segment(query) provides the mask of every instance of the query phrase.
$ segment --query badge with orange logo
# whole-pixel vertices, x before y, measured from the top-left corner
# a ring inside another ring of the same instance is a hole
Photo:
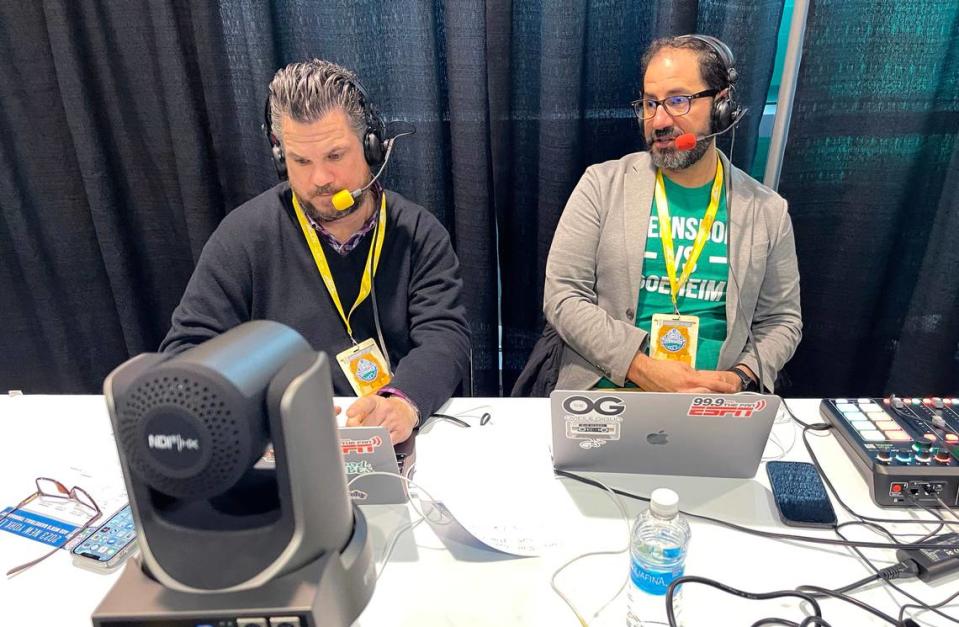
[[[650,349],[650,356],[656,359],[672,360],[688,364],[692,368],[696,368],[696,357],[698,341],[699,318],[695,316],[668,314],[653,314],[652,319]]]
[[[370,338],[338,354],[336,359],[357,395],[361,397],[375,392],[390,382],[392,378],[388,364],[379,348],[374,340]]]

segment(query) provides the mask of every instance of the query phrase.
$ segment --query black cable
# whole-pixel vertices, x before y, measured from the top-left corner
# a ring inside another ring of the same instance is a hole
[[[824,471],[815,454],[807,437],[807,432],[812,429],[813,425],[807,425],[804,429],[802,435],[804,445],[825,484],[836,499],[845,510],[859,521],[851,521],[836,526],[834,530],[843,540],[849,540],[839,531],[843,527],[850,524],[861,524],[871,527],[879,528],[896,543],[895,535],[876,523],[882,522],[896,524],[939,524],[936,533],[943,525],[948,524],[942,517],[921,505],[915,500],[915,504],[939,519],[935,521],[918,520],[883,519],[861,515],[846,504],[840,496]],[[891,581],[886,580],[885,584],[889,586],[907,598],[917,602],[914,606],[934,612],[958,624],[959,620],[939,611],[936,607],[946,604],[951,598],[935,607],[926,604],[916,597],[908,593]],[[851,543],[847,546],[854,551],[860,559],[876,573],[881,571],[865,555],[858,547],[866,548],[864,544],[858,543]],[[929,533],[916,542],[907,544],[905,548],[929,548],[929,543],[925,541],[931,537]],[[787,404],[786,409],[792,419],[801,424],[806,424],[797,419]],[[903,612],[901,608],[900,615],[900,620],[902,623]]]
[[[870,605],[845,594],[817,586],[809,585],[801,585],[796,590],[806,591],[807,590],[813,593],[845,601],[860,608],[897,627],[901,625],[900,621]]]
[[[821,618],[822,614],[820,605],[812,595],[796,590],[785,590],[762,593],[753,593],[737,589],[712,579],[696,576],[685,575],[675,579],[669,584],[666,594],[666,607],[667,617],[670,627],[677,627],[673,600],[675,589],[681,585],[695,583],[703,584],[733,595],[752,600],[766,600],[789,597],[794,597],[808,602],[813,607],[814,615]]]
[[[875,581],[887,581],[900,578],[917,576],[918,572],[918,565],[912,560],[905,560],[883,569],[871,575],[859,580],[836,589],[831,589],[830,591],[837,594],[845,594]],[[824,593],[823,596],[829,596]]]
[[[471,428],[472,425],[458,417],[442,413],[433,413],[426,419],[434,418],[446,420],[465,428]],[[484,426],[489,423],[492,417],[490,412],[484,412],[480,417],[480,426]]]
[[[369,270],[371,286],[371,297],[375,327],[380,344],[388,369],[392,372],[394,371],[382,331],[378,313],[378,307],[376,293],[375,270],[372,265],[374,255],[370,255],[367,260],[367,266],[364,271]],[[374,226],[372,239],[370,245],[375,248],[375,244],[378,232],[381,226],[378,217]],[[374,200],[374,212],[378,215],[375,205],[375,197]],[[385,190],[380,193],[385,194]]]
[[[438,419],[446,420],[465,428],[470,428],[471,426],[469,423],[457,417],[451,415],[440,413],[432,413],[427,419],[437,418]]]
[[[936,512],[925,506],[920,503],[917,498],[909,495],[911,503],[917,507],[925,511],[939,520],[939,523],[935,530],[929,533],[924,535],[921,539],[916,542],[920,543],[926,541],[938,535],[947,524],[943,517]]]
[[[804,542],[837,546],[855,546],[865,548],[892,549],[910,549],[955,548],[956,544],[930,543],[918,543],[872,542],[844,540],[765,531],[747,527],[723,520],[703,515],[679,510],[687,517],[720,525],[737,531],[770,539]],[[595,487],[605,489],[597,482],[578,474],[554,468],[554,473]],[[624,497],[645,502],[651,499],[618,488],[610,487],[612,491]],[[917,521],[901,521],[905,522],[919,522]]]
[[[855,552],[860,559],[874,571],[874,575],[834,590],[812,587],[806,589],[816,588],[813,593],[838,598],[846,597],[845,593],[879,579],[916,604],[905,604],[900,608],[899,621],[892,623],[898,625],[916,625],[915,621],[904,619],[905,612],[912,608],[931,611],[958,624],[957,619],[937,609],[959,596],[959,592],[938,603],[929,606],[894,583],[889,579],[914,574],[915,564],[901,563],[886,569],[879,569],[858,549],[863,548],[910,548],[955,548],[955,545],[925,542],[948,523],[939,515],[915,501],[916,505],[934,516],[938,520],[916,520],[886,519],[862,516],[845,503],[825,474],[812,448],[807,436],[808,430],[825,431],[832,427],[827,424],[807,424],[797,418],[784,402],[791,419],[804,426],[803,435],[804,444],[820,475],[841,506],[852,516],[859,519],[836,525],[833,530],[842,540],[836,540],[755,530],[725,521],[697,514],[682,512],[689,517],[717,524],[753,535],[774,539],[847,546]],[[896,541],[896,536],[882,526],[878,522],[901,524],[935,524],[939,525],[933,533],[925,535],[917,542],[901,543]],[[863,525],[882,533],[891,539],[891,543],[880,543],[853,541],[841,533],[841,528],[855,524]],[[557,474],[597,487],[603,487],[588,478],[557,469]],[[648,502],[650,499],[615,488],[610,488],[616,493],[629,498]],[[811,616],[799,625],[829,625],[820,617]],[[771,624],[796,625],[789,621],[770,618],[760,624]],[[667,605],[667,611],[672,612],[671,596]],[[850,603],[859,604],[858,600],[846,598]],[[949,511],[955,515],[951,507],[942,502]],[[715,581],[715,587],[725,586]],[[887,615],[883,614],[884,619],[893,620]]]
[[[907,624],[902,618],[904,615],[904,608],[911,606],[931,611],[955,623],[959,623],[959,620],[937,609],[937,608],[947,604],[957,595],[955,595],[937,604],[931,605],[925,603],[916,597],[902,589],[902,588],[891,581],[887,581],[884,583],[905,597],[915,602],[915,604],[906,604],[900,608],[900,620],[903,624]],[[876,572],[879,570],[870,559],[855,546],[849,546],[856,553],[860,560],[866,564],[869,568]],[[838,525],[836,532],[840,537],[845,538],[841,531],[842,525]],[[851,522],[846,524],[852,524],[852,520]]]
[[[942,529],[946,522],[939,514],[923,506],[915,499],[915,504],[935,517],[935,521],[872,518],[860,515],[844,502],[824,472],[807,438],[807,432],[811,430],[829,430],[831,425],[810,425],[798,420],[787,404],[786,409],[792,419],[803,426],[803,442],[820,475],[843,508],[857,520],[835,525],[832,529],[842,540],[836,540],[755,530],[722,520],[682,511],[688,517],[715,523],[736,530],[766,538],[845,546],[855,551],[858,557],[874,571],[873,575],[833,590],[816,586],[801,586],[794,591],[781,591],[757,594],[741,591],[710,579],[691,576],[680,577],[673,581],[667,591],[667,614],[671,627],[676,625],[673,604],[673,590],[684,582],[702,583],[735,595],[758,600],[791,596],[808,600],[816,609],[816,615],[808,617],[800,623],[799,627],[816,625],[829,627],[829,623],[823,619],[814,598],[828,597],[846,601],[898,627],[910,627],[918,624],[911,619],[905,619],[905,613],[911,608],[931,611],[954,622],[958,620],[938,610],[959,596],[959,592],[934,605],[926,604],[893,583],[892,579],[917,574],[919,567],[910,559],[884,569],[878,569],[858,548],[955,548],[954,545],[925,542]],[[898,620],[873,607],[845,594],[879,579],[916,603],[901,606]],[[939,524],[936,530],[911,543],[900,543],[890,531],[881,526],[878,522],[902,524]],[[852,541],[840,532],[842,527],[854,524],[863,525],[889,537],[893,542],[881,543]],[[605,487],[585,477],[566,471],[555,469],[556,474],[604,489]],[[767,618],[757,622],[754,626],[778,624],[796,627],[796,623],[780,618]],[[649,499],[617,488],[610,488],[614,493],[648,503]],[[940,503],[955,515],[952,509],[940,499]]]
[[[937,495],[936,499],[942,507],[946,509],[952,516],[954,518],[955,518],[957,523],[959,523],[959,513],[946,503],[942,500],[941,496]],[[944,520],[944,524],[948,524]]]
[[[905,604],[900,609],[900,621],[905,622],[905,613],[910,608],[914,608],[931,611],[956,622],[956,619],[944,614],[938,609],[948,604],[959,596],[959,591],[957,591],[939,603],[929,605],[921,603],[913,604]]]
[[[799,419],[793,412],[792,412],[784,398],[782,405],[792,420],[800,425],[805,429],[816,431],[828,431],[834,428],[833,426],[827,423],[815,423],[813,424],[807,423]]]
[[[751,600],[766,600],[793,597],[806,601],[812,605],[814,613],[798,625],[828,625],[823,616],[817,598],[827,597],[845,601],[897,627],[901,627],[902,621],[895,618],[868,604],[840,592],[817,586],[809,585],[800,586],[794,590],[784,590],[762,593],[749,592],[737,589],[712,579],[695,576],[682,576],[673,580],[667,589],[666,598],[667,619],[671,627],[676,627],[674,600],[675,589],[681,585],[697,583],[709,586],[730,594]],[[794,622],[777,618],[766,618],[756,622],[753,626],[777,624],[796,626]]]

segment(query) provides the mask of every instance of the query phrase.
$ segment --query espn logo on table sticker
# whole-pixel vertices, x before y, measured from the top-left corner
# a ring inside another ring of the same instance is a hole
[[[765,408],[767,403],[765,399],[761,399],[751,402],[739,402],[720,397],[696,397],[692,402],[687,413],[689,417],[730,417],[747,418]]]

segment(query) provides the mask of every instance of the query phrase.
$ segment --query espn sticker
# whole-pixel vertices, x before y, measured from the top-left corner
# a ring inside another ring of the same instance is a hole
[[[761,399],[751,402],[739,402],[721,397],[696,397],[692,402],[687,413],[689,417],[727,417],[748,418],[765,408],[767,403],[765,399]]]

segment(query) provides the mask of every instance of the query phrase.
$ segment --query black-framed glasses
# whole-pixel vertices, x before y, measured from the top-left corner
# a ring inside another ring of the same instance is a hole
[[[54,554],[74,537],[87,529],[103,515],[96,502],[84,489],[77,486],[68,489],[65,485],[58,480],[44,477],[35,478],[36,491],[21,501],[9,512],[0,516],[0,524],[13,512],[22,508],[37,498],[53,499],[63,501],[74,501],[92,512],[91,517],[83,525],[69,534],[61,544],[39,558],[14,567],[7,571],[6,576],[12,576],[18,574],[39,563]]]
[[[716,89],[707,89],[694,94],[686,95],[674,95],[658,100],[650,98],[640,98],[631,103],[639,120],[645,120],[652,119],[655,115],[658,107],[662,106],[672,116],[684,116],[691,110],[692,101],[699,98],[716,96],[720,90]]]

